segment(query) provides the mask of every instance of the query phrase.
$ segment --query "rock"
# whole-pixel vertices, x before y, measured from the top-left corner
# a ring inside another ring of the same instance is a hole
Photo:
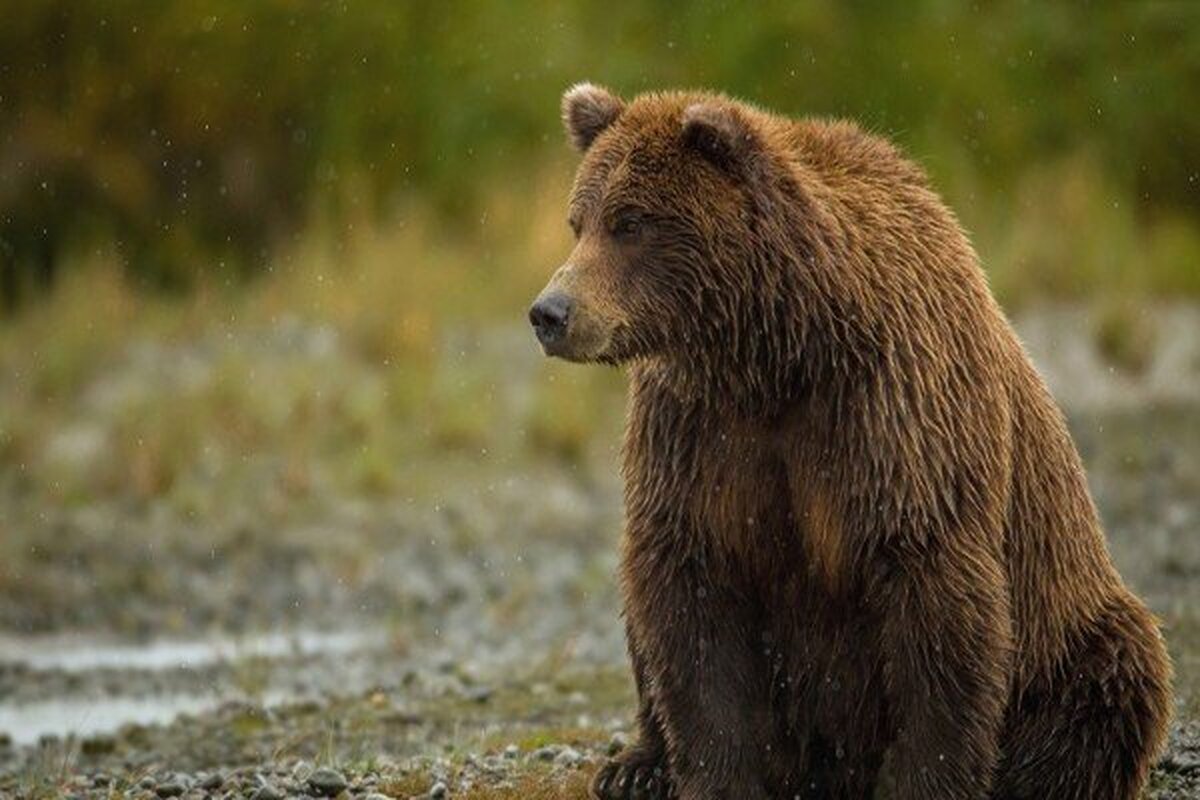
[[[365,796],[364,800],[393,800],[387,796],[377,792],[373,792]]]
[[[158,783],[154,790],[157,796],[161,798],[179,797],[187,791],[187,787],[181,779],[169,779],[162,782]]]
[[[311,766],[305,760],[299,760],[293,767],[291,771],[291,775],[295,780],[302,781],[306,781],[313,771]]]
[[[503,750],[504,757],[507,759],[515,759],[519,756],[520,750],[516,744],[510,744]]]
[[[532,753],[532,757],[536,760],[549,762],[554,760],[562,749],[554,745],[547,745],[537,749]]]
[[[431,800],[442,800],[447,797],[449,793],[446,784],[440,781],[433,784],[429,791],[428,796]]]
[[[5,750],[10,749],[12,745],[12,741],[11,737],[8,733],[0,732],[0,750]]]
[[[581,763],[584,758],[580,752],[569,746],[563,746],[553,759],[555,764],[562,766],[574,767]]]
[[[1161,760],[1159,767],[1165,771],[1183,775],[1189,775],[1193,773],[1200,773],[1200,756],[1186,752],[1169,753]]]
[[[628,747],[628,738],[622,733],[618,732],[614,733],[607,746],[607,755],[612,756],[617,755]]]
[[[319,796],[328,797],[334,797],[347,788],[348,784],[344,776],[337,771],[329,768],[319,768],[310,775],[307,782],[310,789]]]
[[[224,784],[225,780],[222,774],[218,772],[213,772],[202,779],[198,784],[198,788],[211,792],[221,788]]]
[[[251,797],[251,800],[285,800],[285,795],[270,784],[265,784],[257,789]]]

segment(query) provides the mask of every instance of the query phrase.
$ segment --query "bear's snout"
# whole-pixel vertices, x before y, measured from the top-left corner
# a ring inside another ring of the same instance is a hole
[[[558,269],[548,284],[537,297],[529,311],[529,318],[545,355],[581,363],[610,358],[614,354],[610,352],[613,333],[621,324],[620,309],[608,302],[601,270],[582,268],[569,264]]]
[[[546,347],[559,343],[565,336],[570,319],[573,303],[568,296],[560,292],[552,292],[538,298],[529,311],[529,318],[539,341]]]

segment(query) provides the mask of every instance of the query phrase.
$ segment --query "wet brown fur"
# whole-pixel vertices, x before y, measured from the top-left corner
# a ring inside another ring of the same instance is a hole
[[[990,293],[970,243],[920,171],[887,142],[845,122],[786,120],[721,96],[698,93],[651,94],[626,104],[603,89],[582,85],[564,97],[564,117],[572,140],[584,153],[569,211],[579,244],[546,291],[566,291],[576,303],[568,338],[553,353],[577,360],[629,365],[631,398],[624,450],[626,517],[621,570],[628,641],[639,693],[640,741],[599,772],[594,790],[599,797],[760,798],[866,798],[885,779],[894,798],[1134,798],[1163,740],[1169,711],[1170,668],[1155,620],[1123,584],[1110,560],[1081,465],[1063,419]]]

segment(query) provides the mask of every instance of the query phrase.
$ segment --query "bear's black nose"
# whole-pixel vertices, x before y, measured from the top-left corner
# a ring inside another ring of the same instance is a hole
[[[531,308],[529,314],[530,321],[540,342],[545,345],[549,345],[558,341],[565,335],[572,308],[572,300],[562,293],[552,293],[537,300]]]

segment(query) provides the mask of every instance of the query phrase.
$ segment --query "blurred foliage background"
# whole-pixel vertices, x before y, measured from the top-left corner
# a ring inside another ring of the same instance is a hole
[[[986,243],[1019,225],[1050,224],[1067,238],[1084,233],[1070,225],[1099,206],[1119,229],[1194,245],[1200,194],[1200,9],[1192,3],[1015,4],[927,1],[911,4],[771,2],[753,6],[708,2],[464,4],[202,0],[171,4],[150,0],[31,0],[9,10],[0,33],[0,234],[4,298],[9,307],[97,244],[112,246],[138,284],[178,288],[266,271],[278,248],[318,220],[339,228],[353,221],[386,219],[413,202],[436,213],[457,238],[483,236],[482,200],[500,185],[522,198],[544,165],[563,161],[555,104],[563,88],[585,77],[630,93],[662,87],[714,87],[790,114],[846,115],[900,140],[930,171]],[[1004,267],[1033,273],[1012,277],[1054,291],[1079,292],[1115,275],[1090,275],[1079,266],[1093,246],[1046,251],[1029,244]],[[1195,289],[1196,278],[1151,258],[1157,289]]]
[[[392,487],[415,437],[440,449],[503,448],[508,440],[574,458],[587,449],[597,420],[617,417],[619,378],[555,365],[530,366],[537,391],[516,392],[512,407],[499,403],[511,355],[471,356],[495,338],[478,332],[499,321],[515,330],[514,349],[537,353],[522,327],[526,304],[568,249],[564,210],[574,159],[559,130],[558,97],[572,82],[591,79],[625,94],[679,85],[718,89],[788,114],[845,115],[894,138],[923,165],[971,232],[999,298],[1011,309],[1049,299],[1098,307],[1097,339],[1115,360],[1136,370],[1145,352],[1145,308],[1162,299],[1200,296],[1200,10],[1196,3],[806,3],[532,2],[528,3],[304,2],[297,0],[26,0],[6,10],[0,32],[0,458],[23,480],[67,499],[115,490],[163,494],[218,455],[280,452],[284,464],[336,463],[332,473],[365,487]],[[322,372],[279,358],[256,362],[252,347],[283,328],[336,340],[336,370]],[[150,364],[119,402],[99,401],[128,364]],[[97,414],[101,431],[60,442],[66,419]],[[204,378],[163,378],[194,355],[208,366]],[[109,467],[76,458],[89,441]],[[298,486],[299,466],[277,471]],[[61,449],[72,467],[53,466]]]

